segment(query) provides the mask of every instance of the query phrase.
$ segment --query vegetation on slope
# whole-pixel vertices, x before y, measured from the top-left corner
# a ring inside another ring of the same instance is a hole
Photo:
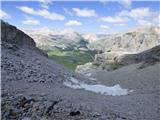
[[[72,49],[70,50],[64,50],[59,48],[55,48],[51,50],[43,49],[48,55],[50,58],[54,60],[58,63],[63,65],[72,70],[75,70],[77,66],[77,65],[81,65],[89,62],[92,62],[95,54],[96,54],[96,51],[92,51],[88,50],[85,51]]]

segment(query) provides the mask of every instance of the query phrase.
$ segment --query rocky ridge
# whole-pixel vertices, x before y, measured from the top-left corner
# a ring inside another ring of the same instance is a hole
[[[81,47],[86,47],[87,43],[81,35],[76,32],[72,30],[60,30],[62,31],[58,30],[54,30],[47,28],[40,28],[42,29],[28,30],[23,30],[24,32],[34,39],[37,45],[37,47],[46,47],[51,49],[55,47],[60,47],[58,48],[66,49],[68,47],[78,48]]]
[[[95,55],[95,58],[93,63],[89,65],[89,64],[78,66],[76,70],[78,72],[83,71],[83,74],[85,70],[81,70],[81,68],[83,69],[88,68],[88,70],[93,68],[96,69],[100,69],[113,70],[123,66],[135,63],[145,62],[149,61],[149,60],[153,62],[154,60],[156,61],[158,60],[159,62],[159,46],[158,46],[160,43],[159,31],[160,31],[158,27],[141,27],[143,28],[138,28],[130,30],[126,32],[114,35],[109,36],[106,38],[95,42],[90,44],[90,47],[101,51],[102,53]]]
[[[91,33],[87,33],[83,35],[83,38],[90,43],[91,43],[98,40],[98,38],[96,34]]]
[[[98,41],[93,42],[90,46],[91,49],[95,49],[102,50],[104,52],[112,51],[125,52],[141,52],[151,48],[159,44],[160,44],[160,38],[159,34],[160,28],[158,27],[154,27],[150,26],[152,27],[141,27],[132,29],[122,33],[119,33],[107,36],[107,37],[102,39]]]

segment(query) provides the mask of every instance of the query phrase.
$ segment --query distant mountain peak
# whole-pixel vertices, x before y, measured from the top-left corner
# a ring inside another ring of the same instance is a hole
[[[92,33],[87,33],[83,35],[84,39],[88,41],[90,43],[98,40],[98,38],[96,34]]]

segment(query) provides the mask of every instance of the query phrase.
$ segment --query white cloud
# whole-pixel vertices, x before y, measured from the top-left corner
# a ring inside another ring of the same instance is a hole
[[[52,3],[52,0],[39,0],[39,2],[51,4],[49,3]]]
[[[117,23],[119,24],[114,24],[115,26],[119,25],[117,26],[124,26],[128,24],[121,23]]]
[[[136,19],[142,19],[142,18],[151,16],[153,14],[150,10],[149,8],[135,8],[137,9],[133,9],[129,11],[125,10],[119,13],[121,14],[118,15],[123,16],[125,16],[130,17]]]
[[[81,26],[83,24],[81,22],[74,20],[70,20],[64,25],[67,26]]]
[[[39,25],[41,23],[39,21],[31,17],[25,17],[27,18],[23,21],[22,22],[23,24],[28,25]]]
[[[97,15],[95,11],[96,10],[86,8],[82,9],[76,8],[71,9],[74,11],[77,16],[84,17],[96,17]]]
[[[50,4],[52,4],[52,0],[39,0],[41,4],[41,7],[45,9],[48,9]]]
[[[67,14],[72,16],[73,14],[74,13],[70,11],[66,8],[63,8],[64,12]]]
[[[100,28],[106,30],[108,30],[110,27],[106,25],[100,25]]]
[[[149,26],[153,25],[153,23],[149,21],[145,20],[138,20],[139,25],[144,25],[142,26],[146,25],[144,26]]]
[[[98,1],[104,5],[106,5],[108,1],[104,0],[100,0]]]
[[[122,5],[126,7],[130,7],[132,3],[132,1],[130,0],[119,0],[118,2]]]
[[[142,8],[137,8],[128,10],[124,10],[116,14],[116,16],[108,16],[100,18],[102,21],[110,23],[114,23],[113,25],[119,26],[130,25],[127,23],[132,23],[136,25],[150,26],[155,25],[153,26],[158,26],[159,24],[158,18],[159,14],[158,12],[150,9],[151,8],[145,7],[140,7]],[[102,29],[102,26],[101,27]]]
[[[116,23],[122,23],[128,21],[128,19],[124,17],[116,16],[114,17],[108,16],[106,17],[102,17],[101,20],[105,22]]]
[[[141,8],[131,9],[130,11],[128,10],[121,11],[119,14],[120,17],[128,17],[128,19],[136,21],[139,25],[148,25],[146,26],[154,25],[158,24],[158,13],[156,11],[152,11],[152,10],[146,7],[147,8]]]
[[[12,17],[7,13],[4,11],[0,10],[0,19],[8,19]]]
[[[47,10],[39,10],[38,13],[38,15],[42,16],[47,19],[56,20],[64,20],[66,18],[64,16],[59,14],[55,13],[52,12],[52,13]]]
[[[26,13],[33,15],[41,16],[47,19],[54,20],[65,20],[65,16],[64,16],[60,14],[58,14],[54,12],[50,12],[46,9],[35,10],[35,9],[25,6],[22,6],[17,8],[21,9],[20,10]]]
[[[37,14],[35,10],[32,8],[26,6],[17,7],[20,9],[20,10],[24,12],[29,14],[36,15]]]

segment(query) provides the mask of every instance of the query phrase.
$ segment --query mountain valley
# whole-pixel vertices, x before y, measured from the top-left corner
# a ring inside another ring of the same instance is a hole
[[[20,120],[43,120],[41,119],[50,120],[88,120],[145,120],[155,120],[159,118],[158,109],[157,107],[159,103],[159,67],[160,55],[159,39],[156,38],[156,42],[147,49],[147,47],[143,47],[146,51],[133,54],[128,54],[122,57],[120,52],[120,57],[116,58],[117,62],[123,65],[110,70],[99,66],[105,62],[107,62],[107,66],[112,63],[108,57],[114,58],[109,53],[114,51],[101,53],[97,54],[103,55],[105,53],[105,61],[98,61],[99,57],[92,61],[97,63],[87,63],[89,61],[80,62],[80,64],[86,63],[89,67],[83,65],[76,69],[78,73],[72,71],[54,61],[50,56],[57,54],[57,56],[72,54],[78,60],[76,61],[84,60],[85,56],[76,51],[77,47],[72,52],[62,51],[63,49],[56,48],[51,46],[51,51],[43,51],[36,47],[37,42],[20,30],[13,26],[5,22],[1,21],[2,31],[2,61],[1,65],[2,73],[2,119],[7,120],[15,119]],[[62,56],[58,61],[63,58]]]
[[[0,92],[1,96],[0,100],[1,104],[1,120],[159,120],[160,118],[160,10],[160,1],[116,0],[94,0],[90,1],[78,0],[23,0],[19,1],[11,0],[1,0],[0,18],[1,20],[1,46],[1,90]]]

